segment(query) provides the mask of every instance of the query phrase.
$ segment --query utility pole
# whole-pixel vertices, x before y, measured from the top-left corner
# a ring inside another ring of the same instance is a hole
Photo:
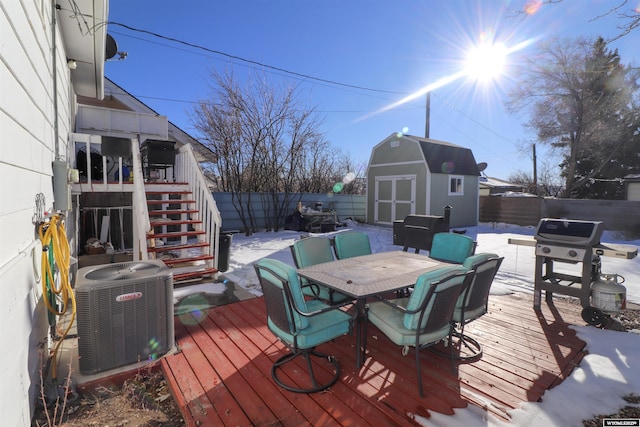
[[[538,195],[537,176],[537,162],[536,147],[536,143],[532,144],[533,160],[533,184],[534,190],[536,195]]]
[[[430,130],[430,91],[426,93],[426,112],[425,131],[425,138],[429,138]]]

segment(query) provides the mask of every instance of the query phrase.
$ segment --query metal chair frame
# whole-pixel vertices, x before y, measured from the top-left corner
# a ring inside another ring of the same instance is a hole
[[[473,279],[473,271],[466,272],[457,272],[431,283],[429,288],[417,309],[409,310],[405,307],[394,302],[399,300],[387,300],[378,296],[379,301],[405,314],[419,314],[417,325],[421,325],[425,322],[424,326],[415,329],[415,341],[412,345],[415,349],[415,359],[420,397],[424,397],[420,359],[420,350],[432,346],[445,339],[450,341],[454,331],[452,320],[453,312],[456,303],[460,295]],[[440,336],[436,340],[420,344],[421,336],[441,329],[448,324],[449,328],[446,336]],[[461,282],[442,290],[450,281],[462,278]],[[450,356],[452,373],[455,372],[455,360],[452,352]],[[408,354],[408,346],[403,346],[403,355]],[[365,339],[367,327],[368,321],[365,325]],[[363,346],[366,352],[366,338]],[[408,300],[404,298],[400,300]]]
[[[271,375],[274,382],[284,389],[298,393],[312,393],[324,390],[332,386],[338,379],[340,375],[340,367],[336,357],[317,351],[314,346],[305,348],[300,345],[299,338],[303,333],[296,324],[295,318],[296,314],[312,321],[313,318],[327,312],[337,310],[351,302],[346,302],[340,305],[328,306],[324,304],[314,304],[313,308],[322,307],[309,312],[302,311],[295,302],[291,289],[292,285],[289,280],[267,266],[255,262],[254,267],[262,288],[267,310],[268,322],[273,324],[279,330],[288,332],[293,338],[290,342],[277,334],[270,324],[269,328],[287,348],[289,352],[277,359],[272,366]],[[312,387],[299,387],[284,380],[279,373],[282,367],[300,356],[305,359]],[[327,359],[333,367],[334,373],[330,380],[319,384],[312,363],[312,358]],[[267,272],[281,282],[282,288],[266,278],[263,272]],[[354,318],[349,314],[348,319],[348,332],[352,331]],[[336,336],[324,342],[339,337]]]

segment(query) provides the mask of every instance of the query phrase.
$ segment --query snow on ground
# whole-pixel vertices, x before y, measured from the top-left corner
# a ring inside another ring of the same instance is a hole
[[[513,425],[522,426],[556,426],[561,427],[582,425],[581,421],[599,414],[617,413],[620,408],[629,404],[621,398],[631,393],[640,394],[640,334],[602,330],[589,326],[575,326],[579,337],[587,343],[588,354],[570,376],[558,386],[546,392],[541,403],[524,403],[520,409],[512,411]],[[534,236],[536,227],[523,227],[499,223],[491,224],[485,223],[475,227],[465,227],[466,234],[474,238],[478,245],[475,253],[490,252],[498,254],[505,258],[492,287],[492,295],[516,292],[533,293],[535,255],[533,247],[508,244],[509,238],[522,238]],[[229,269],[224,275],[255,295],[262,295],[251,263],[265,257],[278,259],[294,266],[289,246],[304,233],[286,230],[278,232],[263,232],[248,236],[235,234],[232,240]],[[640,257],[630,260],[602,256],[602,272],[623,276],[629,302],[640,304]],[[483,411],[471,407],[457,411],[453,417],[434,413],[431,418],[422,421],[425,425],[438,426],[464,425],[469,427],[502,425],[498,420],[488,419]],[[348,221],[347,226],[325,236],[351,229],[366,232],[369,236],[373,252],[396,250],[402,249],[392,244],[393,234],[392,228],[358,224]],[[618,234],[604,231],[601,242],[640,246],[640,240],[625,241]],[[555,270],[579,276],[581,264],[573,265],[556,263]]]

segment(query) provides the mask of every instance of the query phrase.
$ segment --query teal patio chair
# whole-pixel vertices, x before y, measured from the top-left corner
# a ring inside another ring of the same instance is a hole
[[[301,268],[310,266],[335,260],[330,238],[312,236],[295,241],[290,247],[294,263],[297,268]],[[321,300],[329,301],[330,304],[339,303],[349,300],[349,297],[339,292],[335,292],[327,287],[316,283],[310,282],[305,279],[303,282],[303,290],[304,294]]]
[[[369,237],[366,233],[355,231],[345,231],[338,234],[334,237],[334,246],[337,258],[340,259],[349,258],[364,255],[371,254],[372,252],[370,244]]]
[[[453,333],[452,316],[457,301],[462,291],[466,288],[473,278],[473,272],[468,270],[461,266],[447,266],[422,274],[417,280],[412,293],[410,297],[387,300],[380,297],[378,301],[370,303],[367,315],[368,321],[372,323],[394,343],[403,347],[402,353],[406,356],[411,346],[415,348],[415,359],[419,393],[422,398],[423,392],[420,357],[420,350],[438,343],[443,340],[450,340]],[[456,370],[452,352],[451,357],[452,372]]]
[[[340,375],[340,365],[334,357],[314,350],[318,345],[331,341],[352,331],[353,317],[341,310],[341,306],[330,306],[317,300],[306,301],[302,292],[298,276],[294,268],[278,260],[265,258],[255,263],[254,267],[263,291],[267,314],[267,324],[270,331],[290,350],[272,365],[271,374],[276,384],[289,391],[300,393],[311,393],[325,390],[335,383]],[[309,375],[309,379],[296,375],[280,375],[284,366],[301,355],[305,359]],[[330,379],[319,382],[313,367],[313,363],[318,363],[322,360],[328,360],[331,366],[327,369],[322,369],[323,376],[327,377],[326,371],[334,371]]]
[[[470,360],[479,358],[483,352],[481,344],[476,340],[464,333],[465,325],[477,319],[488,312],[488,300],[491,286],[504,258],[492,253],[481,253],[469,257],[464,261],[463,267],[474,272],[472,281],[459,297],[454,310],[452,319],[456,328],[453,334],[457,339],[458,354],[456,358],[462,360]],[[451,342],[451,352],[456,346],[456,342]]]
[[[459,264],[461,264],[470,256],[474,254],[476,246],[476,242],[471,238],[465,235],[451,232],[444,232],[442,233],[437,233],[433,236],[433,240],[431,248],[429,252],[429,257],[441,261]]]

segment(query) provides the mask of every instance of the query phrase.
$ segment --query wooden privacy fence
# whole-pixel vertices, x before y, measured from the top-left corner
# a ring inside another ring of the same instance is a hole
[[[360,195],[324,194],[308,193],[296,193],[290,196],[291,201],[286,211],[286,215],[292,214],[296,208],[299,200],[303,206],[313,208],[317,202],[322,203],[322,209],[331,209],[335,211],[339,221],[349,218],[362,222],[366,222],[366,196]],[[212,193],[223,220],[222,226],[223,230],[243,230],[244,226],[232,202],[231,192],[214,192]],[[253,193],[251,198],[253,211],[255,214],[254,218],[256,224],[263,225],[267,222],[261,204],[261,198],[259,193]]]
[[[481,196],[479,207],[479,222],[501,222],[519,225],[537,225],[540,218],[567,218],[581,220],[603,221],[605,229],[640,234],[640,201],[577,199],[564,199],[533,197],[511,197]]]

